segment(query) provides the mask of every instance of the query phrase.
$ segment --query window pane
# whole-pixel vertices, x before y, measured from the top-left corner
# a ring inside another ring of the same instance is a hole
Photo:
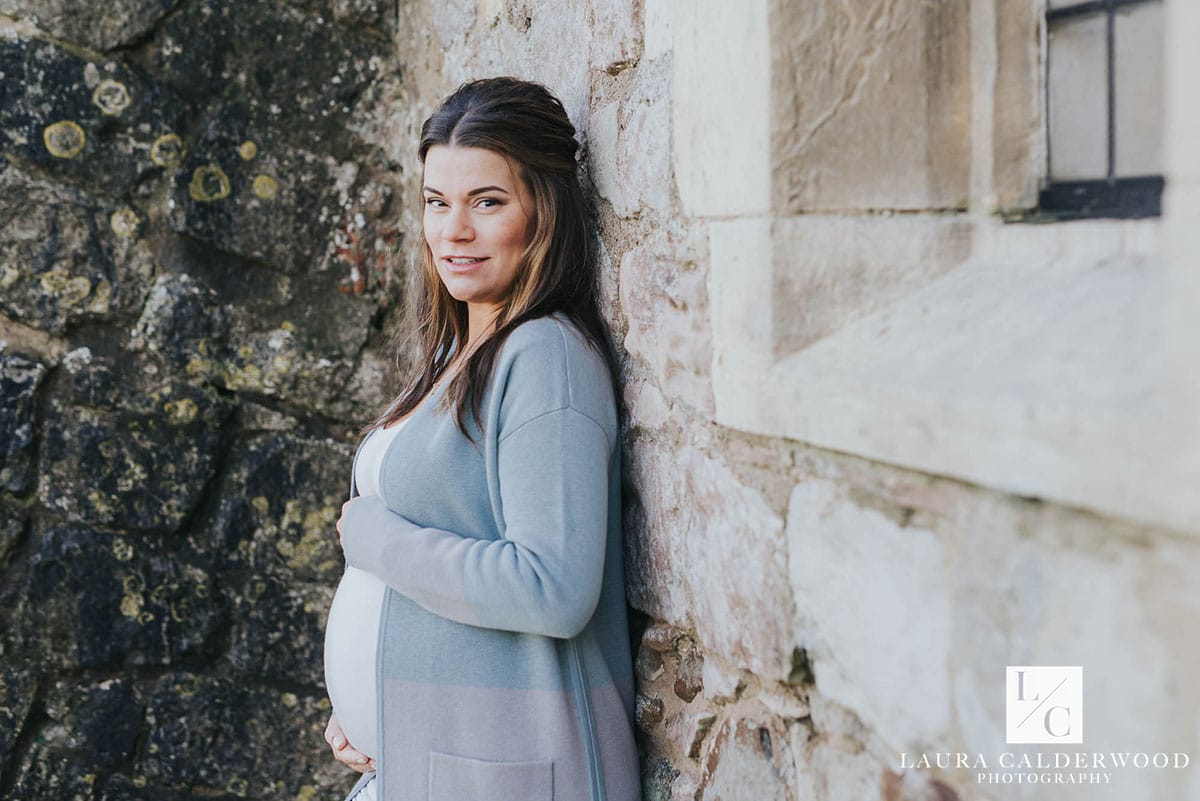
[[[1115,113],[1116,175],[1121,176],[1153,175],[1162,173],[1161,157],[1164,113],[1163,100],[1164,65],[1163,60],[1164,29],[1162,2],[1152,2],[1127,7],[1117,14],[1115,30]]]
[[[1100,14],[1078,18],[1069,18],[1051,26],[1049,33],[1049,68],[1048,73],[1050,173],[1053,180],[1101,179],[1107,175],[1107,88],[1106,65],[1106,15]]]

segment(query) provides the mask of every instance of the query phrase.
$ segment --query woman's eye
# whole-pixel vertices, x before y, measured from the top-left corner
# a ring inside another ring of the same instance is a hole
[[[425,200],[425,205],[433,207],[440,207],[445,205],[443,200],[441,198],[433,197],[427,197]]]
[[[503,204],[498,198],[481,198],[478,202],[479,207],[490,208],[501,205]]]

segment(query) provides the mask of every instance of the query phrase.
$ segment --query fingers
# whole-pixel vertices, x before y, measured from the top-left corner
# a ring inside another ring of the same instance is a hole
[[[370,772],[376,770],[375,761],[353,747],[349,742],[335,716],[331,715],[324,734],[324,739],[330,747],[336,760],[356,771],[362,773]]]
[[[339,543],[344,547],[342,520],[344,518],[347,507],[356,499],[353,498],[343,503],[341,516],[336,523],[336,529],[339,536]]]
[[[339,749],[334,748],[334,758],[346,766],[358,772],[363,773],[369,772],[375,770],[375,761],[347,743]]]

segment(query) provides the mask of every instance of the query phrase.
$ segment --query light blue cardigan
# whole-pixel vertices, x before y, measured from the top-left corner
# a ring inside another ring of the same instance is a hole
[[[347,563],[379,576],[388,586],[380,627],[377,673],[380,707],[379,801],[640,801],[639,765],[633,734],[634,692],[623,583],[619,446],[615,402],[604,361],[566,319],[552,315],[515,328],[501,350],[484,400],[482,432],[472,425],[473,444],[458,429],[452,413],[438,409],[439,392],[418,407],[383,456],[379,496],[361,496],[344,512],[343,539]]]

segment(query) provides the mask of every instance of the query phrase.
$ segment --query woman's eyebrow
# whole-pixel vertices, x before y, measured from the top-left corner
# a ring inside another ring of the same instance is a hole
[[[507,195],[510,194],[507,190],[501,187],[492,185],[471,189],[467,194],[468,198],[487,192],[499,192]],[[441,191],[429,186],[424,186],[423,191],[431,194],[440,195],[444,195]]]

